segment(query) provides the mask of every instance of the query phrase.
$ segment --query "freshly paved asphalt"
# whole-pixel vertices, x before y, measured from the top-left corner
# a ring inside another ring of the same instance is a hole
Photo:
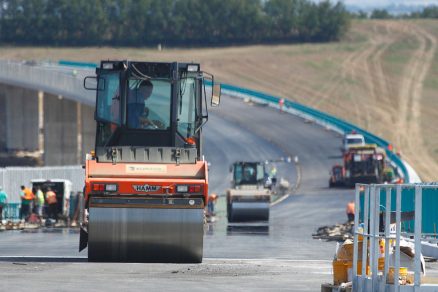
[[[210,111],[210,119],[205,128],[205,156],[211,164],[210,177],[210,190],[222,195],[230,183],[229,166],[234,160],[256,160],[273,159],[283,156],[298,156],[301,179],[299,188],[284,201],[272,207],[269,226],[253,226],[228,229],[223,212],[219,212],[217,222],[210,225],[204,240],[204,262],[198,265],[154,264],[87,263],[86,254],[77,252],[78,233],[74,230],[42,230],[34,232],[0,232],[0,290],[21,291],[31,287],[35,291],[84,289],[88,291],[113,290],[163,289],[168,290],[257,290],[318,291],[322,282],[331,282],[331,262],[335,249],[335,244],[312,239],[311,235],[319,226],[345,222],[344,208],[347,200],[353,197],[353,190],[328,189],[328,173],[331,165],[340,159],[340,135],[298,118],[264,106],[249,104],[239,99],[223,97],[221,106]],[[294,165],[281,165],[279,174],[295,184],[298,173]]]

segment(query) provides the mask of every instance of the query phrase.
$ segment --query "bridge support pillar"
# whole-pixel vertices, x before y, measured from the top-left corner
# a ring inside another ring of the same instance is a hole
[[[38,135],[39,131],[38,124],[39,109],[38,108],[38,92],[33,90],[26,89],[8,85],[0,84],[0,149],[8,151],[35,151],[39,150]]]
[[[1,84],[0,85],[0,152],[6,151],[6,101],[5,90],[5,85]]]
[[[78,107],[76,102],[68,100],[60,96],[57,96],[45,93],[44,98],[44,165],[74,165],[80,163],[78,160],[78,142],[79,138],[78,125]]]

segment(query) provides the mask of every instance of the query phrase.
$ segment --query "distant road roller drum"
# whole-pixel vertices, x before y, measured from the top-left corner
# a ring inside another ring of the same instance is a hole
[[[227,194],[228,206],[227,204],[228,222],[239,222],[262,221],[269,221],[271,195],[269,190],[261,189],[253,189],[251,190],[228,190]]]
[[[229,215],[229,219],[228,217],[229,222],[237,222],[260,221],[269,221],[270,206],[269,202],[233,202],[230,206]]]

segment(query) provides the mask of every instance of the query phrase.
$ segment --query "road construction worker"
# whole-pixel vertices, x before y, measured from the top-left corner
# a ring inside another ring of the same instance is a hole
[[[214,207],[217,200],[217,195],[214,193],[213,193],[209,196],[208,201],[208,206],[207,204],[208,209],[208,213],[210,216],[214,216],[215,215],[214,211]]]
[[[242,181],[241,179],[241,184],[251,184],[256,183],[256,178],[255,174],[256,174],[254,169],[252,166],[248,166],[248,165],[244,167]]]
[[[277,180],[277,168],[274,166],[273,166],[270,171],[270,174],[269,175],[271,179],[273,187],[274,185],[275,187]]]
[[[54,193],[50,187],[47,190],[46,195],[46,199],[48,206],[48,212],[49,218],[54,219],[57,221],[57,200],[55,192]]]
[[[135,84],[128,92],[127,103],[128,114],[127,121],[128,127],[133,128],[146,128],[153,127],[153,123],[148,119],[149,113],[149,109],[145,105],[145,101],[151,96],[153,88],[153,84],[148,80],[142,80]]]
[[[285,101],[284,98],[280,98],[282,99],[279,99],[279,106],[280,112],[283,112],[284,105]]]
[[[45,202],[44,195],[41,189],[41,187],[37,187],[36,190],[35,197],[36,195],[35,202],[36,208],[36,212],[37,214],[40,218],[41,219],[43,215],[43,209]]]
[[[3,216],[3,210],[6,206],[7,205],[8,197],[6,193],[6,191],[5,193],[0,185],[0,225],[2,224]]]
[[[347,204],[346,209],[346,213],[348,218],[348,222],[352,222],[354,221],[355,213],[355,202],[353,201],[349,201]]]
[[[389,144],[388,147],[387,147],[389,151],[393,151],[393,145],[391,144]]]
[[[21,187],[21,191],[20,196],[21,200],[20,219],[23,220],[27,220],[27,219],[30,214],[32,206],[32,203],[34,199],[34,195],[30,189],[25,187],[23,184]]]

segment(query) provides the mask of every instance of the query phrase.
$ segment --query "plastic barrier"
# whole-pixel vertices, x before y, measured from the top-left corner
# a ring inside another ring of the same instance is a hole
[[[6,220],[16,220],[20,219],[20,210],[21,204],[19,203],[8,203],[3,209],[3,219]]]

